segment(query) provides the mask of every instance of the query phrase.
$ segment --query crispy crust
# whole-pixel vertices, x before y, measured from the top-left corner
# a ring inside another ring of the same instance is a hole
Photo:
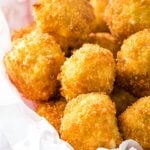
[[[141,31],[133,35],[126,40],[122,46],[121,50],[122,51],[118,52],[117,60],[118,58],[117,69],[117,84],[122,87],[133,93],[136,97],[146,96],[150,95],[150,53],[149,49],[150,47],[149,43],[150,39],[150,30],[148,29]]]
[[[67,39],[69,46],[74,47],[81,44],[85,40],[92,29],[93,22],[95,18],[93,10],[91,6],[87,0],[52,0],[54,1],[48,0],[39,0],[38,4],[34,4],[34,15],[37,25],[43,32],[47,32],[51,34],[54,34]]]
[[[116,59],[116,56],[119,49],[120,51],[120,48],[121,42],[119,41],[109,33],[101,32],[103,33],[91,33],[89,36],[89,41],[90,43],[94,43],[100,45],[100,46],[109,50],[113,53],[113,54]]]
[[[38,104],[38,108],[37,106],[36,112],[41,116],[47,119],[48,122],[55,127],[55,129],[59,132],[60,129],[61,119],[63,117],[64,111],[66,104],[66,103],[65,99],[61,98],[59,99],[61,100],[54,101],[50,101],[46,103],[42,103]]]
[[[150,149],[150,95],[149,97],[145,97],[141,98],[131,106],[123,113],[121,115],[119,118],[120,126],[120,128],[123,134],[125,140],[126,139],[133,139],[140,143],[144,149]]]
[[[117,74],[117,82],[119,86],[124,88],[128,91],[131,91],[133,95],[137,96],[135,97],[149,96],[150,94],[150,74],[148,75],[141,75],[143,76],[138,75],[129,77],[129,74],[125,72],[120,73],[122,74]]]
[[[57,74],[59,73],[60,67],[63,63],[65,59],[64,55],[59,46],[50,35],[37,32],[35,32],[35,31],[20,39],[16,40],[12,43],[12,50],[7,53],[4,58],[4,63],[9,77],[23,95],[24,96],[29,99],[39,101],[47,101],[54,93],[56,89],[57,83]]]
[[[17,39],[21,38],[27,34],[31,33],[35,28],[35,23],[33,23],[20,29],[13,32],[12,37],[12,41],[16,40]]]
[[[60,80],[62,86],[61,89],[61,94],[67,99],[65,100],[70,100],[74,98],[80,94],[92,92],[104,92],[109,93],[112,91],[115,78],[115,63],[112,54],[109,50],[104,49],[95,44],[84,44],[81,48],[74,53],[71,57],[66,60],[64,64],[61,68],[61,72],[59,76],[59,80]]]
[[[120,144],[121,140],[120,134],[119,134],[117,126],[117,122],[115,116],[115,106],[110,99],[109,96],[103,94],[97,93],[91,93],[87,94],[84,94],[80,95],[68,103],[65,109],[64,116],[62,119],[61,130],[60,128],[61,138],[63,139],[70,143],[76,150],[94,150],[99,147],[114,148]]]
[[[17,39],[21,38],[35,30],[39,32],[38,30],[40,30],[36,27],[36,23],[32,23],[31,25],[24,27],[16,31],[12,34],[12,41],[16,40]],[[65,52],[65,55],[68,56],[70,54],[68,50],[68,42],[66,38],[59,36],[55,34],[50,33],[52,34],[49,35],[53,36],[53,37],[57,43],[61,46],[63,52]],[[35,6],[36,8],[36,5]]]
[[[149,20],[150,12],[150,1],[148,0],[124,0],[126,1],[120,0],[111,0],[105,10],[105,19],[107,23],[112,34],[118,38],[118,39],[122,40],[126,38],[130,35],[146,28],[150,28],[150,18]]]

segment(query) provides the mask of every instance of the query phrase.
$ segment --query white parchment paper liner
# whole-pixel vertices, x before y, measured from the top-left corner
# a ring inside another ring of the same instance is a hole
[[[3,64],[3,57],[7,49],[8,51],[11,47],[10,40],[10,36],[8,27],[4,17],[1,11],[0,12],[0,150],[73,150],[73,148],[66,142],[60,139],[58,134],[56,130],[43,118],[39,116],[32,110],[27,106],[23,102],[22,98],[17,90],[12,84],[9,80],[5,71]],[[118,149],[121,150],[142,150],[141,146],[136,142],[132,140],[128,140],[126,141],[125,141],[120,145]],[[96,150],[107,150],[104,148],[99,148]]]

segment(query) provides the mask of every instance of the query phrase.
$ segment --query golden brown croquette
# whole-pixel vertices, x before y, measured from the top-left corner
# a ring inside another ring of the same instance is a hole
[[[98,45],[94,44],[84,44],[79,50],[75,51],[73,55],[65,61],[64,65],[61,68],[61,72],[59,76],[59,80],[60,80],[62,86],[61,89],[61,94],[67,99],[65,100],[70,100],[81,94],[92,92],[104,92],[109,94],[112,91],[115,78],[115,64],[114,59],[112,54],[109,50],[102,48]]]
[[[144,30],[139,32],[131,36],[126,40],[125,39],[124,43],[121,48],[121,51],[118,52],[117,59],[118,60],[117,67],[117,84],[121,87],[125,88],[126,90],[131,92],[133,94],[138,97],[146,96],[150,95],[150,29],[146,29]]]
[[[143,148],[148,150],[149,148],[150,150],[150,96],[146,97],[141,98],[131,106],[128,108],[127,108],[125,112],[123,112],[119,118],[120,124],[120,128],[122,132],[124,139],[133,139],[140,143]]]
[[[42,33],[36,32],[35,31],[30,34],[27,35],[20,39],[16,40],[12,43],[12,50],[7,53],[4,58],[4,63],[9,77],[23,95],[24,96],[29,99],[39,101],[47,101],[54,93],[56,89],[57,83],[57,75],[60,71],[60,67],[63,63],[65,59],[64,55],[59,46],[50,35]]]
[[[34,5],[34,15],[37,26],[39,28],[44,32],[51,33],[49,34],[54,34],[61,37],[66,38],[70,47],[75,47],[78,45],[82,44],[82,42],[86,39],[88,35],[92,30],[93,26],[93,22],[95,18],[93,10],[91,6],[87,0],[39,0],[37,4]]]
[[[118,38],[118,39],[122,40],[126,38],[132,34],[137,32],[146,28],[150,28],[150,0],[110,0],[108,5],[105,10],[105,19],[107,23],[112,34]]]
[[[71,144],[76,150],[94,150],[99,147],[112,148],[114,148],[120,144],[121,140],[120,134],[119,134],[117,126],[117,122],[115,117],[116,109],[115,111],[115,106],[111,100],[108,95],[97,93],[89,93],[87,94],[82,94],[70,101],[68,103],[66,107],[64,113],[64,117],[62,118],[61,129],[60,127],[61,138],[65,140]]]

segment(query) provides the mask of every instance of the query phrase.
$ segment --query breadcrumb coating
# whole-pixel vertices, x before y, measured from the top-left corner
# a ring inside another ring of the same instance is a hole
[[[118,60],[117,67],[117,83],[119,86],[124,88],[128,91],[129,91],[137,97],[148,96],[150,95],[150,29],[146,29],[144,30],[139,32],[131,36],[126,40],[125,39],[124,43],[121,48],[121,51],[118,52],[117,59]]]
[[[18,89],[23,95],[25,97],[32,100],[41,101],[47,101],[54,93],[56,89],[57,83],[57,75],[60,71],[60,67],[63,63],[65,59],[64,55],[59,46],[50,35],[41,33],[39,32],[31,32],[33,33],[29,34],[22,38],[14,41],[12,44],[12,50],[7,53],[4,58],[4,62],[8,75],[11,80],[16,86]]]
[[[52,100],[46,103],[42,103],[38,104],[38,106],[36,110],[36,111],[38,114],[46,119],[47,119],[48,122],[55,127],[55,129],[59,132],[60,129],[61,119],[63,116],[65,107],[67,103],[66,103],[65,99],[61,98],[60,99],[56,101],[52,101]]]
[[[126,139],[133,139],[140,143],[143,148],[148,150],[149,148],[150,150],[150,96],[146,97],[141,98],[131,106],[124,112],[121,115],[119,119],[120,123],[120,128],[123,134],[125,140]]]
[[[12,37],[12,41],[17,39],[21,38],[27,34],[31,33],[35,28],[36,24],[35,26],[35,23],[33,23],[29,25],[19,29],[13,32]]]
[[[115,106],[109,97],[109,96],[103,94],[97,93],[90,93],[86,94],[82,94],[70,101],[68,103],[66,107],[64,113],[64,117],[62,118],[61,129],[60,127],[61,138],[65,140],[71,144],[76,150],[94,150],[99,147],[112,148],[114,148],[120,144],[121,140],[120,134],[119,134],[117,126],[117,121],[115,117]]]
[[[132,34],[137,32],[146,28],[150,28],[150,0],[123,0],[125,1],[119,0],[111,0],[105,10],[105,19],[107,23],[112,34],[118,38],[118,39],[122,40],[126,38]]]
[[[93,26],[93,22],[95,18],[93,10],[91,6],[87,0],[39,0],[37,4],[34,5],[34,16],[38,27],[44,32],[48,32],[49,33],[58,35],[58,36],[66,38],[70,47],[75,47],[78,45],[82,44],[82,42],[86,39],[88,35],[92,30]]]
[[[89,36],[89,41],[90,43],[94,43],[100,45],[100,46],[109,50],[113,53],[114,57],[116,58],[117,53],[120,49],[121,42],[119,41],[109,33],[103,32],[99,33],[101,32],[97,33],[91,33]]]
[[[109,94],[112,91],[115,78],[115,64],[114,59],[112,54],[109,50],[102,48],[99,46],[95,44],[84,44],[79,50],[75,51],[73,55],[71,57],[67,59],[61,68],[61,72],[58,78],[60,81],[62,86],[61,89],[61,93],[66,99],[68,101],[74,98],[80,94],[82,94],[92,92],[104,92]]]
[[[22,28],[16,31],[12,34],[12,41],[16,40],[17,39],[21,38],[28,34],[32,32],[40,32],[40,30],[36,27],[36,23],[34,23],[30,25]],[[67,39],[64,38],[55,34],[50,34],[60,46],[63,52],[65,52],[66,57],[69,53],[68,47],[68,43]]]

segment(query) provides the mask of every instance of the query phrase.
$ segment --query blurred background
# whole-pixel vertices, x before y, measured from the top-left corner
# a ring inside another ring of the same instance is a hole
[[[11,31],[12,33],[12,31],[17,29],[23,26],[27,25],[33,21],[32,12],[32,4],[34,4],[36,0],[0,0],[0,7],[4,14],[6,18],[9,25],[9,27]]]

